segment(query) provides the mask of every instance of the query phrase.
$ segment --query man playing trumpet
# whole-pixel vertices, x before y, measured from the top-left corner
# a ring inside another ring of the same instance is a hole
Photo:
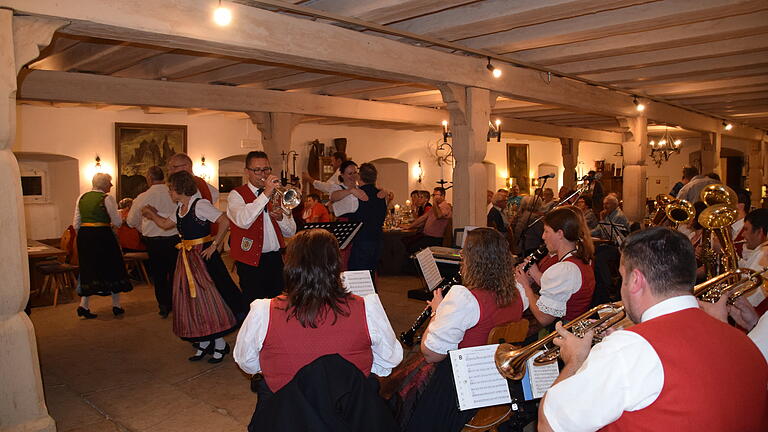
[[[680,431],[753,431],[768,430],[767,394],[768,380],[768,365],[757,348],[742,332],[709,316],[699,309],[696,298],[691,295],[695,279],[696,261],[691,243],[683,234],[666,228],[657,227],[638,232],[628,237],[623,247],[620,270],[623,280],[621,290],[622,300],[629,317],[636,325],[626,330],[616,331],[590,350],[593,334],[589,331],[582,340],[564,329],[559,322],[556,326],[560,338],[554,339],[565,365],[555,383],[546,394],[539,408],[539,431],[578,431],[613,430],[650,431],[669,430]]]

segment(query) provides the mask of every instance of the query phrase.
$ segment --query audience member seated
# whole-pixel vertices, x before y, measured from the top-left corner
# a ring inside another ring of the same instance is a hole
[[[306,199],[305,209],[302,216],[305,223],[330,222],[330,215],[325,205],[320,202],[320,197],[316,194],[309,194]]]
[[[506,233],[508,232],[508,223],[505,219],[503,211],[507,201],[507,194],[500,192],[494,194],[492,202],[492,206],[487,215],[487,225],[498,230],[499,232]]]
[[[587,227],[591,230],[595,229],[598,225],[598,221],[596,216],[592,209],[592,199],[590,195],[585,195],[578,198],[575,203],[575,206],[582,211]]]
[[[251,303],[251,309],[238,335],[234,353],[235,360],[243,371],[250,374],[263,373],[264,380],[259,381],[257,412],[265,402],[288,383],[301,368],[323,355],[338,353],[366,375],[386,376],[401,362],[403,353],[378,296],[374,294],[362,297],[346,292],[341,281],[339,246],[334,236],[326,230],[310,229],[298,233],[287,246],[284,267],[285,291],[283,295],[270,299],[258,299]]]
[[[126,222],[129,212],[133,204],[133,198],[123,198],[118,204],[118,212],[123,223],[117,229],[118,240],[123,252],[137,252],[146,251],[146,247],[142,241],[140,232],[135,228],[129,226]]]
[[[445,189],[441,187],[435,187],[432,195],[434,200],[434,204],[429,211],[417,219],[411,224],[405,227],[407,229],[416,229],[423,228],[422,232],[423,236],[411,244],[411,248],[408,253],[412,253],[429,246],[438,246],[442,245],[446,228],[450,222],[452,217],[452,207],[445,199]]]
[[[606,240],[618,241],[628,234],[629,230],[629,224],[628,220],[619,207],[619,201],[615,194],[608,194],[603,200],[603,209],[600,213],[600,217],[599,226],[591,232],[591,236]]]

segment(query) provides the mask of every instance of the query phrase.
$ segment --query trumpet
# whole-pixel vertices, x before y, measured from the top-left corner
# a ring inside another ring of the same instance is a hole
[[[278,209],[283,212],[286,216],[291,214],[291,211],[301,203],[301,194],[299,190],[290,186],[277,186],[274,190],[272,197],[271,196],[272,207]]]
[[[552,363],[556,361],[560,353],[560,348],[551,343],[559,335],[556,331],[539,340],[522,348],[517,348],[510,344],[500,344],[495,353],[495,361],[497,368],[502,375],[509,379],[518,380],[522,379],[525,374],[527,360],[534,356],[533,363],[538,366]],[[615,329],[623,326],[626,315],[622,302],[614,302],[596,306],[568,323],[562,327],[582,338],[589,330],[594,330],[593,345],[601,341],[606,336],[609,329]],[[590,319],[595,315],[599,315],[598,319]],[[537,355],[541,349],[545,352]]]
[[[732,270],[714,277],[695,286],[693,291],[693,295],[702,301],[713,303],[717,302],[723,294],[728,294],[727,304],[732,304],[741,296],[750,294],[755,290],[762,287],[768,274],[768,266],[759,271],[743,268]]]

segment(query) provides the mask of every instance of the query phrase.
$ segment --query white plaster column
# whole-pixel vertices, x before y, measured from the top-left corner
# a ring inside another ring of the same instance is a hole
[[[247,113],[262,134],[264,150],[269,157],[270,163],[273,169],[273,174],[279,176],[282,165],[281,152],[288,153],[291,149],[291,141],[293,131],[298,124],[302,117],[301,115],[281,112],[274,113],[258,112]]]
[[[576,169],[578,162],[578,153],[580,140],[572,138],[560,138],[562,150],[562,155],[564,170],[562,178],[563,180],[563,185],[570,189],[574,189],[576,185]]]
[[[495,99],[487,89],[449,85],[439,86],[450,115],[450,127],[452,135],[453,154],[457,165],[453,171],[453,226],[457,228],[469,225],[476,226],[487,226],[486,201],[488,186],[485,168],[482,162],[485,158],[487,149],[487,136],[491,104],[491,99]]]
[[[649,150],[647,136],[647,118],[643,116],[636,117],[618,118],[619,122],[624,131],[624,139],[622,145],[624,157],[622,198],[623,202],[623,211],[631,222],[641,222],[646,214],[646,190],[647,186],[646,159]]]
[[[747,163],[749,167],[746,187],[750,190],[751,201],[753,206],[759,207],[761,198],[764,168],[763,163],[763,158],[761,153],[762,141],[754,141],[749,144],[748,158]]]
[[[712,132],[703,132],[701,135],[701,162],[702,174],[705,174],[713,172],[721,176],[720,162],[720,158],[722,143],[722,137],[720,133]]]
[[[37,348],[32,323],[23,311],[29,296],[29,275],[23,201],[21,193],[20,174],[17,161],[11,150],[15,138],[16,124],[16,91],[17,75],[22,66],[39,55],[39,47],[49,43],[54,32],[62,23],[38,19],[13,17],[12,11],[3,8],[0,12],[0,126],[0,209],[0,265],[0,274],[4,280],[0,284],[0,431],[55,431],[55,423],[48,414],[44,399]]]

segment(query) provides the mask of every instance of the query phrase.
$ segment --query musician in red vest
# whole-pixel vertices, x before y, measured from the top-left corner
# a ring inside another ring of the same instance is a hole
[[[280,179],[273,174],[267,155],[260,150],[247,153],[244,170],[249,182],[234,189],[229,193],[227,214],[231,222],[230,255],[235,261],[241,289],[248,303],[259,298],[272,298],[283,292],[283,262],[280,249],[285,247],[285,238],[293,236],[296,232],[296,225],[292,215],[286,215],[278,208],[273,208],[270,200]]]
[[[578,208],[571,206],[564,206],[548,212],[544,218],[544,231],[542,237],[551,255],[524,272],[522,263],[517,269],[516,279],[524,288],[529,301],[531,311],[538,322],[543,326],[547,326],[559,319],[572,320],[587,311],[591,303],[595,285],[593,261],[594,250],[590,234],[582,213]],[[533,291],[532,286],[533,282],[541,287],[538,294]]]
[[[692,244],[683,234],[665,227],[656,227],[637,232],[628,237],[623,247],[620,267],[622,300],[629,317],[636,325],[612,333],[591,349],[592,331],[588,332],[583,339],[571,334],[558,323],[556,327],[560,337],[555,339],[565,365],[540,404],[538,431],[562,430],[689,431],[768,431],[768,365],[758,349],[743,332],[711,317],[699,308],[696,298],[691,295],[695,279],[696,262]]]

